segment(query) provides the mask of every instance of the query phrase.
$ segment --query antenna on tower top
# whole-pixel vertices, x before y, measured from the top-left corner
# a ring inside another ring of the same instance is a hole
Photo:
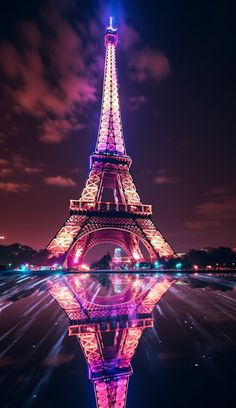
[[[113,25],[113,18],[111,15],[109,18],[109,26],[107,27],[106,34],[110,34],[117,37],[117,27],[116,29]],[[111,40],[111,37],[109,37],[109,40]],[[117,44],[117,40],[116,38],[116,42]]]
[[[107,28],[111,29],[114,29],[113,24],[113,18],[111,15],[109,18],[109,27]]]

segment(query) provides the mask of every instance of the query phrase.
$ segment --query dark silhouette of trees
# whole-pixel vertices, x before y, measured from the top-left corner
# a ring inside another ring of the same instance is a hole
[[[203,250],[197,250],[191,249],[183,258],[183,262],[186,263],[191,266],[194,265],[198,265],[199,267],[203,267],[203,268],[209,265],[209,256],[207,252]]]
[[[195,250],[193,249],[186,253],[183,259],[183,263],[188,267],[193,267],[193,265],[197,265],[200,267],[204,268],[210,265],[214,268],[219,267],[226,267],[231,268],[236,266],[236,254],[231,248],[225,247],[219,247],[217,248],[211,248],[208,250]]]
[[[216,248],[213,248],[209,250],[208,255],[209,258],[211,263],[215,265],[230,266],[234,263],[236,262],[236,255],[234,251],[230,248],[226,247],[220,247]]]
[[[38,251],[26,245],[24,245],[17,243],[15,243],[7,246],[5,245],[0,245],[0,264],[6,268],[13,269],[21,265],[26,264],[37,266],[49,266],[55,263],[62,264],[63,260],[63,257],[57,258],[49,258],[49,253],[46,249],[42,249]]]
[[[227,268],[236,268],[236,253],[231,248],[225,247],[219,247],[217,248],[210,248],[206,250],[198,250],[192,249],[183,256],[178,258],[172,258],[168,260],[161,259],[157,262],[161,265],[159,269],[176,269],[176,264],[181,263],[181,268],[192,269],[195,264],[200,268],[206,268],[209,264],[213,268],[218,268],[222,267]],[[0,245],[0,267],[5,268],[13,269],[23,264],[27,264],[37,266],[49,266],[55,264],[62,265],[65,257],[64,255],[58,258],[49,258],[49,253],[46,249],[36,250],[28,246],[17,243],[9,245]],[[91,269],[106,270],[110,269],[111,257],[109,253],[108,253],[99,260],[91,265]],[[150,268],[155,267],[154,265],[150,264]]]
[[[37,253],[37,251],[28,246],[19,244],[20,243],[15,243],[7,246],[3,245],[0,246],[0,264],[15,267],[25,263],[33,263],[35,257]]]
[[[91,264],[91,269],[96,270],[109,270],[110,268],[111,258],[112,260],[110,253],[108,252],[107,254],[103,256],[100,260]]]

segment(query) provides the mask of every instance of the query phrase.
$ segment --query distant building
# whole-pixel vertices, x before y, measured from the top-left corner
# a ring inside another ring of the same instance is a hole
[[[118,247],[116,247],[114,251],[114,255],[111,261],[111,265],[112,269],[121,269],[130,264],[131,262],[129,257],[122,254],[122,249]]]

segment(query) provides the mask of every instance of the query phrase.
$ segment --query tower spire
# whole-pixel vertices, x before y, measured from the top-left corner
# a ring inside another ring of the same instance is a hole
[[[109,25],[108,29],[113,30],[114,30],[113,23],[113,18],[111,15],[109,18]]]
[[[96,147],[95,153],[102,154],[116,155],[121,156],[126,155],[122,126],[120,111],[118,91],[118,87],[116,63],[116,49],[118,38],[117,29],[113,27],[113,17],[110,17],[109,24],[106,31],[105,38],[105,45],[106,49],[104,73],[103,90],[100,122]]]

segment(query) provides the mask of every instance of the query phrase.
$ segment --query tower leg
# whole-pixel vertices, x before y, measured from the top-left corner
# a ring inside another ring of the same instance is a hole
[[[149,218],[144,219],[138,218],[137,220],[136,218],[136,223],[142,232],[145,237],[146,240],[150,243],[156,254],[155,258],[159,257],[162,257],[167,258],[174,255],[174,254],[173,250],[169,244],[164,238],[151,219]]]
[[[143,261],[144,259],[142,252],[139,245],[139,240],[137,236],[133,234],[130,234],[130,247],[133,261],[135,262],[139,261]]]
[[[89,217],[81,215],[71,215],[57,233],[51,241],[47,247],[47,249],[54,257],[65,254],[69,249],[76,238]]]

